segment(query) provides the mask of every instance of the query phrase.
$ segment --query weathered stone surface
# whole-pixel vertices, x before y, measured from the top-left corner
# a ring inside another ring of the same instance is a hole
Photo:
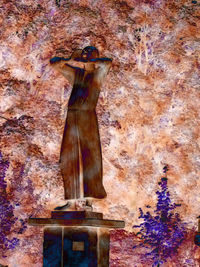
[[[66,108],[71,89],[66,80],[50,67],[48,60],[54,56],[68,56],[76,48],[82,48],[90,44],[96,46],[102,54],[113,59],[113,64],[102,89],[97,108],[102,146],[104,176],[103,181],[108,196],[105,200],[94,202],[94,211],[102,212],[105,218],[122,220],[126,220],[126,234],[132,238],[132,225],[138,224],[138,208],[147,205],[155,206],[156,200],[155,192],[158,188],[157,182],[162,174],[162,169],[165,164],[169,164],[168,179],[169,190],[174,201],[183,204],[177,210],[190,229],[197,228],[196,218],[199,214],[199,185],[199,168],[200,164],[199,151],[200,136],[199,131],[200,104],[199,97],[199,73],[200,69],[199,54],[199,39],[200,13],[198,1],[142,0],[130,0],[120,1],[102,0],[98,1],[86,0],[61,1],[27,0],[10,1],[2,0],[0,6],[1,41],[0,46],[0,115],[8,119],[0,118],[0,144],[2,154],[11,162],[6,175],[7,189],[10,200],[21,205],[15,207],[15,215],[22,218],[35,217],[48,217],[54,207],[65,204],[63,196],[63,185],[58,162],[62,135],[66,114]],[[18,235],[21,241],[20,246],[8,254],[8,258],[2,259],[1,263],[10,267],[42,266],[42,229],[29,226],[23,235]],[[179,250],[180,264],[173,260],[165,266],[198,266],[199,251],[192,246],[192,236]],[[133,263],[140,267],[139,258],[133,258],[130,262],[122,249],[117,256],[119,260],[117,266],[128,267]],[[133,253],[130,248],[129,257]],[[60,8],[56,3],[60,2]],[[190,251],[189,255],[184,251]],[[190,258],[192,262],[186,262]]]

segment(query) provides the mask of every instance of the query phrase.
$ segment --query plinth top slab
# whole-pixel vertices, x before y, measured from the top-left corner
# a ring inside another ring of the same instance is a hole
[[[124,221],[114,220],[97,219],[93,218],[79,219],[66,219],[42,218],[29,218],[28,220],[28,224],[34,226],[78,226],[87,226],[96,227],[115,228],[123,228],[125,227],[125,223]]]
[[[51,214],[52,218],[29,218],[28,220],[28,224],[34,226],[87,226],[96,227],[115,228],[123,228],[125,227],[125,223],[124,221],[103,219],[103,214],[101,213],[92,212],[88,211],[52,211]]]
[[[51,218],[58,219],[81,219],[90,218],[103,219],[103,215],[104,214],[95,212],[87,211],[52,211],[51,214]]]

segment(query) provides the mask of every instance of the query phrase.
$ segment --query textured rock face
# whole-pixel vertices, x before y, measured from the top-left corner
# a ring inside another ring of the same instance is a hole
[[[50,67],[49,59],[54,56],[68,56],[76,48],[83,48],[88,45],[95,45],[102,55],[113,58],[113,64],[102,89],[97,108],[103,156],[104,185],[108,195],[107,199],[94,202],[94,210],[103,212],[105,218],[125,220],[128,239],[124,246],[131,244],[132,233],[132,225],[138,223],[138,208],[148,205],[155,206],[157,183],[162,174],[162,169],[165,164],[169,165],[168,178],[168,187],[174,201],[183,205],[177,209],[183,221],[188,222],[188,229],[196,228],[197,224],[196,218],[199,214],[199,169],[200,165],[199,148],[200,143],[199,126],[200,111],[199,90],[199,79],[200,63],[199,59],[200,21],[200,9],[197,1],[132,0],[120,1],[64,0],[58,1],[30,0],[8,1],[2,0],[0,6],[1,37],[0,50],[0,116],[0,140],[1,152],[10,163],[6,176],[8,198],[13,204],[20,203],[15,209],[15,215],[19,218],[48,216],[54,207],[65,203],[62,179],[58,162],[62,135],[66,114],[66,108],[71,89],[69,82]],[[21,239],[21,244],[1,262],[9,267],[42,266],[42,229],[28,226],[25,232],[17,237]],[[111,266],[146,266],[137,258],[130,258],[132,251],[128,248],[129,258],[123,249],[118,251],[117,260],[115,251],[111,249]],[[183,259],[176,266],[198,266],[199,251],[184,253],[187,246],[183,244],[178,255]],[[112,236],[113,244],[117,242],[117,233]],[[175,266],[174,259],[165,266]],[[191,256],[191,262],[185,261]]]

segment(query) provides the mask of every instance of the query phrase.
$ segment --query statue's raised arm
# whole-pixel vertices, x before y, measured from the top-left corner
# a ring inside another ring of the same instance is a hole
[[[101,86],[105,78],[109,71],[112,64],[112,59],[108,58],[98,58],[90,61],[95,64],[95,69],[97,70],[97,74],[96,78],[99,84],[99,86]]]
[[[63,75],[68,80],[71,85],[73,85],[75,80],[75,70],[79,68],[83,68],[84,67],[83,62],[80,62],[81,55],[82,51],[81,49],[76,49],[69,58],[59,57],[55,57],[50,60],[50,62],[51,66]]]

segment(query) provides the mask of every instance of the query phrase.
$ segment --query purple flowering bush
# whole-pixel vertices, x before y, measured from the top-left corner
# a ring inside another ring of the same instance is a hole
[[[12,232],[12,228],[17,220],[17,219],[14,215],[13,210],[14,212],[14,208],[13,206],[8,199],[8,196],[6,190],[7,185],[5,179],[6,172],[9,166],[9,162],[3,159],[1,152],[0,153],[0,250],[2,257],[6,257],[4,253],[8,250],[13,249],[19,244],[19,239],[14,237],[15,238],[9,239],[8,237],[11,233]],[[20,223],[23,224],[23,222]]]
[[[144,213],[142,209],[139,208],[140,214],[139,218],[143,219],[143,223],[139,225],[134,225],[133,228],[141,228],[137,235],[142,242],[138,245],[134,246],[133,249],[140,247],[146,247],[150,252],[145,253],[145,257],[152,260],[152,266],[159,266],[166,261],[176,253],[186,234],[186,224],[181,221],[179,214],[174,212],[174,211],[179,204],[172,203],[170,197],[170,193],[168,192],[167,181],[167,177],[162,177],[160,182],[158,183],[160,187],[160,191],[156,191],[157,197],[157,205],[153,215],[149,212]],[[164,167],[164,172],[167,172],[167,167]],[[150,206],[146,206],[147,208],[151,208]]]

